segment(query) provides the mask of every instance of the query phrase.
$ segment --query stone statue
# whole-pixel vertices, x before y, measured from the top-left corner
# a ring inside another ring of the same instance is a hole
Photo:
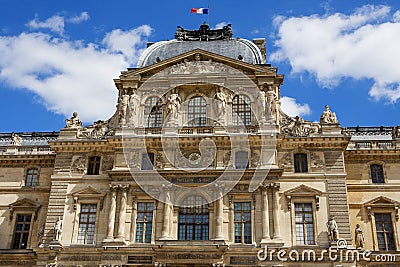
[[[269,86],[266,97],[267,104],[266,107],[267,109],[266,112],[269,120],[275,118],[277,108],[276,107],[276,102],[278,99],[278,97],[276,95],[272,86]]]
[[[395,126],[397,127],[393,127],[392,134],[392,139],[399,139],[400,137],[400,126]]]
[[[169,116],[169,121],[177,121],[178,117],[178,113],[181,101],[181,100],[178,94],[177,93],[173,93],[168,97],[167,102],[167,108]]]
[[[215,95],[215,105],[216,109],[215,111],[216,119],[219,121],[223,119],[223,115],[225,114],[226,110],[227,101],[227,97],[225,93],[224,92],[222,87],[219,87]]]
[[[266,93],[264,92],[266,91],[260,90],[258,94],[258,107],[259,111],[260,121],[265,121],[266,117],[267,105]]]
[[[80,119],[77,117],[78,113],[77,112],[73,112],[73,115],[70,119],[66,119],[66,124],[65,128],[80,128],[82,127],[82,123]]]
[[[119,123],[120,125],[124,125],[126,123],[126,119],[127,111],[129,100],[129,96],[126,91],[121,97],[120,97],[118,106],[119,112]]]
[[[61,241],[62,225],[62,221],[59,216],[56,222],[55,223],[54,228],[55,238],[53,238],[57,241]]]
[[[355,230],[355,244],[357,249],[361,249],[364,248],[365,241],[364,236],[362,229],[361,229],[359,224],[357,224]]]
[[[139,96],[136,94],[135,89],[132,94],[129,97],[129,101],[128,103],[126,123],[132,125],[134,125],[135,117],[138,107],[140,100]]]
[[[323,124],[338,124],[338,121],[335,113],[330,110],[328,105],[325,106],[325,110],[322,114],[320,118],[320,123]]]
[[[12,140],[11,141],[11,145],[17,146],[21,146],[22,144],[22,138],[13,132],[11,135]]]
[[[339,233],[338,226],[334,218],[334,216],[331,216],[329,220],[326,225],[327,225],[328,233],[328,234],[330,241],[337,241],[339,237]]]

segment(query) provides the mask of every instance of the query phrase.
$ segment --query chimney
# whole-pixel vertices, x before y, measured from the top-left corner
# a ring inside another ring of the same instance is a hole
[[[263,59],[263,64],[266,64],[266,39],[264,38],[255,38],[257,39],[253,39],[253,43],[260,49]]]

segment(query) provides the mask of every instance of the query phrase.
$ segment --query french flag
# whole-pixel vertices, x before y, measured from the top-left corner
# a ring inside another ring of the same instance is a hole
[[[208,8],[191,8],[191,13],[202,14],[208,14],[209,10]]]

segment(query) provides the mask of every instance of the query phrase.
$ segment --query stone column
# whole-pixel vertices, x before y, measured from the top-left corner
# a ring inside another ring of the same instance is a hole
[[[125,231],[126,208],[127,192],[129,188],[129,185],[120,185],[120,200],[121,198],[120,205],[119,220],[117,237],[119,240],[124,241],[125,239],[124,233]]]
[[[167,240],[171,239],[170,232],[170,223],[172,212],[172,207],[170,199],[170,195],[169,188],[165,187],[164,188],[166,197],[165,198],[163,213],[163,218],[162,235],[160,239],[163,240]]]
[[[230,242],[234,242],[234,208],[233,197],[231,196],[229,196],[229,240]]]
[[[135,242],[135,231],[136,227],[137,209],[137,201],[136,196],[133,196],[132,205],[131,223],[130,232],[130,242],[133,243]]]
[[[117,191],[118,187],[114,185],[110,185],[110,189],[111,193],[110,197],[111,199],[109,215],[108,222],[108,228],[106,241],[113,241],[114,237],[114,229],[116,210],[116,201]]]
[[[219,198],[216,202],[216,223],[215,240],[224,240],[223,231],[223,196],[221,190],[219,193]]]
[[[268,192],[268,188],[264,186],[263,188],[262,186],[262,193],[261,191],[262,197],[262,236],[263,234],[262,239],[261,244],[270,240],[269,225],[269,213]]]
[[[278,211],[279,213],[278,206],[278,197],[279,197],[278,193],[280,188],[280,184],[278,183],[273,183],[269,185],[272,193],[273,210],[273,214],[274,232],[273,239],[281,239],[280,234],[279,218]]]

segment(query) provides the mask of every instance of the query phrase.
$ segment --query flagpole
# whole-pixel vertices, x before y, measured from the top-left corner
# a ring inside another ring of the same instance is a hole
[[[211,26],[210,23],[210,12],[209,3],[208,5],[208,25]]]

